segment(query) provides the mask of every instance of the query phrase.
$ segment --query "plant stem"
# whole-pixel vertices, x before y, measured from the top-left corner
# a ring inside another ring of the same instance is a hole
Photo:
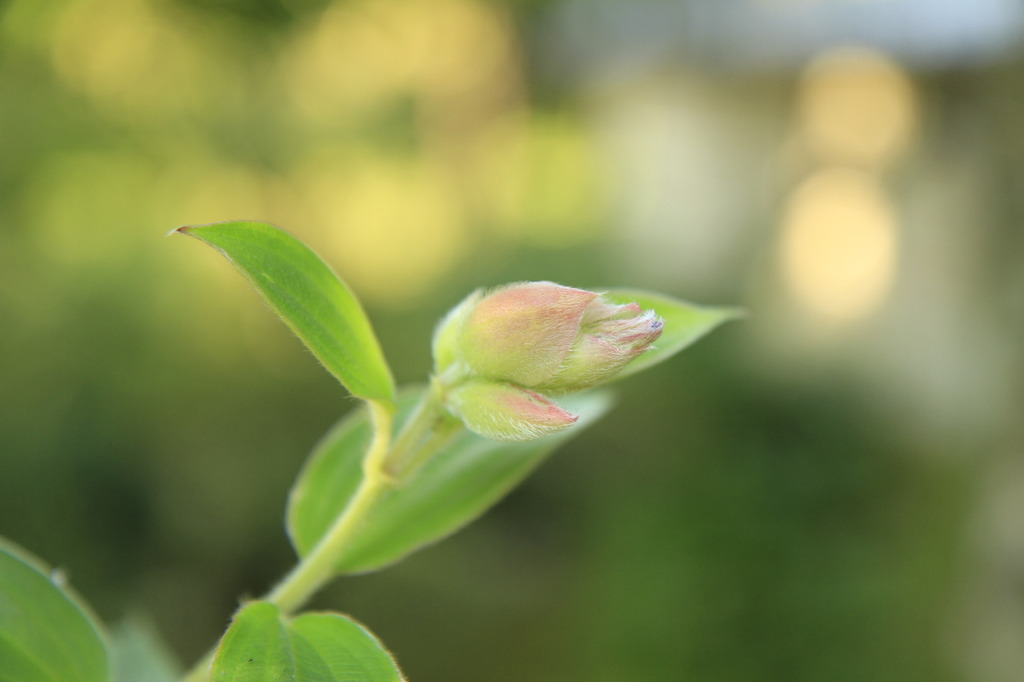
[[[334,575],[338,557],[365,519],[366,514],[383,493],[392,486],[392,481],[382,470],[381,465],[389,450],[394,408],[371,400],[368,404],[374,429],[373,439],[364,459],[364,475],[357,489],[345,508],[318,543],[264,599],[276,605],[283,614],[290,614],[300,607]]]
[[[291,614],[300,607],[334,575],[338,558],[348,541],[357,531],[365,519],[366,513],[391,485],[387,478],[379,475],[365,477],[343,513],[315,547],[264,599],[278,606],[284,615]]]
[[[372,441],[363,461],[364,476],[350,501],[317,545],[263,599],[275,604],[285,614],[293,613],[333,576],[333,570],[339,554],[364,520],[366,512],[394,482],[380,469],[390,447],[394,408],[391,404],[369,400],[368,404],[373,430]],[[181,682],[208,682],[209,670],[215,655],[215,648],[202,657],[190,671],[182,678]]]
[[[368,402],[374,433],[369,449],[362,460],[362,479],[348,503],[322,538],[304,558],[269,592],[262,599],[275,605],[286,615],[293,613],[335,576],[339,557],[366,520],[367,514],[384,494],[405,481],[428,459],[460,430],[461,422],[444,413],[442,398],[443,386],[435,381],[425,392],[392,444],[391,434],[394,411],[392,404],[373,400]],[[180,682],[208,682],[215,652],[215,648],[201,658],[199,663],[182,678]]]
[[[365,521],[366,515],[383,494],[402,482],[456,433],[461,423],[445,414],[441,401],[440,387],[436,384],[426,390],[421,400],[403,426],[393,445],[391,438],[394,409],[393,404],[374,401],[368,402],[373,432],[371,443],[363,459],[363,477],[351,499],[319,542],[263,599],[276,605],[284,615],[293,613],[334,576],[339,557]],[[181,682],[207,682],[216,650],[211,650],[183,677]]]
[[[442,400],[443,388],[439,381],[434,380],[426,390],[406,421],[391,450],[381,463],[382,471],[399,485],[408,479],[429,456],[439,450],[455,432],[462,423],[445,413]]]

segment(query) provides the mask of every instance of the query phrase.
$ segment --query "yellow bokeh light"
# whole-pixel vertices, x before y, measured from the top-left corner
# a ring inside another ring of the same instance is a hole
[[[802,137],[809,150],[822,161],[831,162],[877,165],[891,161],[904,150],[912,136],[916,125],[916,105],[913,87],[906,71],[882,54],[868,49],[848,47],[827,52],[812,63],[805,71],[800,88],[798,103]]]
[[[198,56],[171,21],[164,19],[147,0],[79,0],[69,4],[57,23],[52,46],[52,56],[57,73],[71,86],[85,93],[109,111],[128,115],[162,113],[179,109],[187,101],[197,83]]]
[[[302,184],[307,188],[310,208],[320,229],[328,234],[329,258],[362,295],[377,303],[401,307],[426,295],[454,264],[465,249],[466,228],[455,188],[441,164],[420,160],[397,160],[368,156],[355,163],[337,168],[321,165],[306,170],[307,178]]]
[[[510,28],[496,6],[465,0],[434,0],[433,2],[403,3],[403,26],[407,35],[408,57],[411,74],[425,93],[454,96],[502,87],[511,74],[509,67],[511,48]]]
[[[422,96],[432,100],[468,97],[488,99],[486,93],[503,87],[517,70],[513,67],[511,30],[496,8],[470,0],[438,0],[421,4],[389,0],[367,0],[363,2],[336,5],[322,15],[317,23],[299,36],[284,63],[285,79],[300,114],[325,123],[337,122],[337,116],[361,112],[403,95]]]
[[[284,61],[285,79],[300,114],[313,119],[328,122],[334,121],[341,111],[372,107],[402,88],[406,79],[401,59],[385,26],[371,19],[358,6],[332,6],[307,33],[302,33]]]
[[[475,179],[484,209],[506,233],[532,246],[555,249],[577,246],[593,238],[604,208],[602,198],[607,194],[601,191],[600,160],[593,143],[579,125],[558,116],[518,115],[494,122],[479,138],[475,160],[479,172]]]
[[[834,168],[816,174],[804,182],[791,196],[784,219],[781,249],[782,270],[787,283],[797,300],[813,313],[837,321],[850,321],[867,316],[881,304],[893,280],[897,255],[896,221],[889,203],[872,176],[855,170]]]

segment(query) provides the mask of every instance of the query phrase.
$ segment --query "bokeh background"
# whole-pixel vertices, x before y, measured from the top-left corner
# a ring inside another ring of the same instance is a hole
[[[435,320],[474,287],[528,279],[654,289],[699,302],[743,305],[752,312],[655,371],[621,383],[617,410],[546,463],[523,487],[472,527],[384,572],[337,581],[316,603],[355,614],[383,637],[415,682],[842,681],[1012,682],[1024,671],[1024,466],[1020,417],[1024,383],[1024,6],[1014,0],[6,0],[0,3],[0,532],[62,568],[108,623],[145,613],[181,661],[191,661],[215,640],[240,597],[262,593],[293,561],[281,520],[288,486],[313,443],[353,403],[217,255],[192,241],[164,236],[175,226],[249,217],[281,224],[320,251],[363,298],[400,382],[421,381],[429,371],[428,340]]]

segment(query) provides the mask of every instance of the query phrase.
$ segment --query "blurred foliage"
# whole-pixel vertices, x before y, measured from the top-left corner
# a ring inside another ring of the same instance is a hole
[[[421,381],[429,370],[428,342],[434,321],[474,286],[544,278],[582,287],[633,285],[707,302],[746,304],[753,318],[717,333],[656,373],[622,383],[620,408],[561,453],[495,511],[459,535],[385,572],[338,582],[320,601],[356,615],[386,641],[413,680],[928,680],[1013,680],[1019,655],[1001,643],[1024,629],[1019,549],[1024,544],[1013,500],[1024,499],[1017,415],[1021,396],[1020,171],[1024,162],[1019,60],[948,72],[910,73],[872,55],[816,63],[808,73],[735,73],[673,59],[585,78],[564,58],[553,2],[341,0],[6,0],[0,14],[0,532],[61,568],[108,622],[145,610],[183,660],[191,661],[218,636],[241,595],[260,593],[292,563],[282,526],[285,491],[316,439],[353,403],[216,256],[162,236],[177,225],[250,218],[281,224],[320,251],[364,299],[400,382]],[[818,225],[864,196],[867,209],[839,212],[878,221],[876,241],[817,241],[785,217],[814,215]],[[849,291],[834,275],[859,254],[883,269],[854,311],[812,292]],[[849,142],[813,117],[829,115],[830,88],[872,96],[839,100],[853,130],[884,142]],[[862,100],[893,113],[897,128],[855,115]]]

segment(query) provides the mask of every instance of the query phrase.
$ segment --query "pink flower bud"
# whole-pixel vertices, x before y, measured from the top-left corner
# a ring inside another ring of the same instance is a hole
[[[434,351],[438,374],[453,366],[468,375],[513,383],[528,388],[565,392],[586,388],[608,380],[628,362],[649,348],[661,333],[662,322],[652,311],[644,312],[634,303],[619,305],[607,301],[596,293],[545,282],[528,282],[509,285],[486,295],[479,291],[473,293],[450,313],[439,326],[434,339]]]
[[[586,388],[608,381],[630,361],[648,349],[661,334],[663,322],[653,311],[642,311],[636,303],[621,305],[609,302],[596,293],[541,281],[512,284],[487,294],[476,290],[446,316],[435,332],[433,347],[438,382],[447,389],[446,406],[474,432],[494,439],[515,441],[537,438],[567,427],[577,419],[538,392],[565,393]]]
[[[447,406],[472,431],[486,437],[503,441],[520,441],[536,439],[561,430],[575,423],[578,417],[566,411],[541,395],[510,384],[474,379],[460,384],[448,393]]]
[[[464,321],[458,341],[458,348],[462,358],[474,374],[485,378],[509,381],[527,387],[539,384],[556,373],[571,350],[588,304],[598,296],[594,293],[545,282],[515,284],[499,289],[478,301]]]
[[[579,390],[602,383],[612,378],[629,362],[651,347],[652,343],[660,336],[664,322],[652,311],[642,312],[635,303],[619,306],[610,306],[599,299],[589,306],[584,322],[571,351],[554,376],[536,387],[542,390],[560,392]],[[598,306],[605,307],[601,312],[594,309]]]

